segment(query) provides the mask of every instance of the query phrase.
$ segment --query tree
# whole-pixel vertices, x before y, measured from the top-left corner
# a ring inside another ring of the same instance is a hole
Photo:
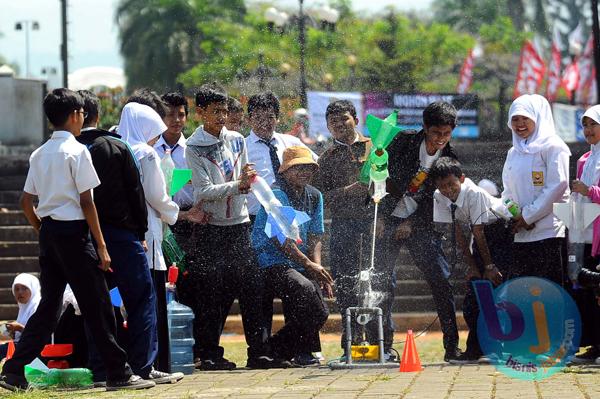
[[[204,25],[214,23],[220,19],[231,20],[240,20],[246,11],[242,0],[232,0],[225,2],[213,0],[121,0],[116,12],[116,16],[121,44],[121,52],[125,60],[125,71],[128,81],[128,90],[144,86],[162,91],[175,86],[177,76],[197,63],[204,58],[202,30]]]

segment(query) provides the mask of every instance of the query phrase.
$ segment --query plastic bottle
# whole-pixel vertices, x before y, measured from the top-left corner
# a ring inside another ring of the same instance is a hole
[[[511,199],[505,199],[504,204],[507,209],[513,217],[518,217],[521,213],[521,211],[519,205]]]
[[[369,172],[369,178],[372,183],[374,188],[372,198],[377,203],[387,194],[386,187],[386,181],[389,176],[388,167],[388,163],[389,155],[385,149],[378,149],[373,154],[371,162],[371,168]]]
[[[259,202],[264,208],[267,213],[277,225],[279,229],[283,234],[286,237],[293,240],[298,244],[302,243],[298,222],[294,219],[292,223],[288,223],[282,212],[283,207],[281,203],[274,195],[272,190],[263,178],[259,176],[255,176],[251,184],[251,190]]]
[[[194,340],[193,335],[193,326],[194,314],[190,308],[182,304],[178,303],[175,299],[175,284],[178,274],[178,270],[175,263],[169,268],[167,290],[167,313],[169,336],[171,364],[171,372],[181,372],[189,376],[194,372],[193,351]]]
[[[88,387],[93,386],[92,372],[86,368],[54,369],[42,370],[26,365],[25,368],[25,376],[28,383],[37,388],[52,387]]]
[[[160,165],[165,179],[167,194],[170,195],[172,179],[173,179],[173,172],[175,168],[175,165],[171,155],[171,149],[166,149]]]

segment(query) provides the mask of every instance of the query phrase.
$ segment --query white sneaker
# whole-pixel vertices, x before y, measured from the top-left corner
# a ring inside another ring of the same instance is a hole
[[[153,381],[156,385],[160,384],[175,383],[182,379],[184,376],[184,374],[180,372],[173,373],[169,373],[163,372],[153,369],[152,370],[147,379],[149,381]]]

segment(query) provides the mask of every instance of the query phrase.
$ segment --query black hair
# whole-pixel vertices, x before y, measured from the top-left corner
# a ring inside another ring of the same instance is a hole
[[[84,126],[88,126],[92,122],[96,121],[99,116],[101,109],[99,98],[92,92],[88,90],[78,90],[77,92],[83,100],[84,104],[83,108],[87,115],[84,121]]]
[[[127,99],[126,104],[133,102],[149,106],[153,109],[159,114],[161,118],[165,118],[167,111],[167,107],[166,105],[158,94],[148,88],[143,88],[137,90],[133,92],[131,96]]]
[[[236,99],[232,97],[229,97],[227,102],[228,106],[228,112],[231,113],[243,113],[244,110],[242,104]]]
[[[226,90],[220,85],[215,82],[211,83],[205,84],[200,87],[196,93],[195,98],[196,106],[201,108],[205,108],[212,103],[220,103],[227,102],[228,96]]]
[[[188,113],[188,104],[187,100],[183,94],[179,92],[169,92],[162,95],[161,99],[167,106],[172,107],[178,107],[183,106],[187,117]]]
[[[463,174],[462,168],[460,162],[454,158],[450,157],[442,157],[435,161],[430,170],[428,176],[435,183],[437,180],[445,178],[451,175],[461,178]]]
[[[75,111],[78,111],[84,107],[84,102],[80,95],[73,91],[65,88],[58,88],[47,94],[43,102],[43,108],[47,118],[55,128],[63,126],[68,119],[69,115]]]
[[[354,106],[351,101],[345,100],[338,100],[330,103],[327,107],[325,116],[327,120],[331,114],[343,114],[347,112],[351,114],[356,120],[357,116],[356,110]]]
[[[426,127],[449,125],[454,129],[457,123],[457,110],[453,105],[447,102],[439,101],[430,104],[423,110],[423,123]]]
[[[255,112],[262,110],[273,110],[276,116],[279,117],[280,108],[280,104],[278,99],[272,92],[268,91],[251,96],[249,99],[247,107],[248,115],[251,115]]]

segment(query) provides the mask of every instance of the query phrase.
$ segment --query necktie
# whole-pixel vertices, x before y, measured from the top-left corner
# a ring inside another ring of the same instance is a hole
[[[269,141],[261,139],[259,141],[265,145],[269,148],[269,152],[271,163],[273,170],[275,178],[275,182],[278,184],[280,179],[279,176],[279,169],[281,165],[277,154],[277,147],[270,141]]]
[[[455,215],[457,207],[457,205],[453,203],[450,206],[452,223],[451,240],[451,247],[452,245],[451,254],[451,266],[453,272],[457,262],[456,244],[457,246],[456,237],[456,219]]]

